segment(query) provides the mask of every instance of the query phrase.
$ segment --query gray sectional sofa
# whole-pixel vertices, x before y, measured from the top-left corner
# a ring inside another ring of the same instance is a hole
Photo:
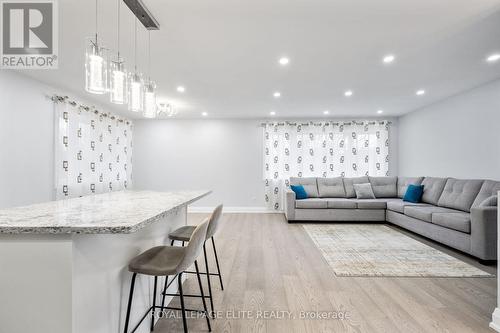
[[[287,189],[285,197],[285,214],[288,221],[344,221],[389,222],[486,261],[497,259],[497,202],[495,197],[500,189],[500,182],[488,180],[463,180],[451,178],[419,177],[369,177],[347,178],[290,178],[290,185],[303,185],[308,195],[307,199],[297,200],[293,191]],[[424,191],[421,203],[410,203],[402,200],[409,184],[424,184]],[[376,199],[357,199],[353,184],[371,183]]]

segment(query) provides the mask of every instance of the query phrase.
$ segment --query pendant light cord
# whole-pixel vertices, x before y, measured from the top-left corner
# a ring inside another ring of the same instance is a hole
[[[118,0],[118,6],[117,29],[117,56],[118,58],[117,60],[119,63],[120,59],[120,4],[121,0]]]
[[[95,30],[96,44],[96,48],[98,44],[98,0],[96,0],[95,3]]]
[[[133,22],[135,22],[135,26],[134,31],[135,35],[134,36],[134,62],[135,74],[137,74],[137,19]]]
[[[151,83],[151,76],[150,78],[151,70],[150,72],[151,58],[151,45],[150,47],[151,40],[150,36],[150,32],[148,29],[148,78]]]

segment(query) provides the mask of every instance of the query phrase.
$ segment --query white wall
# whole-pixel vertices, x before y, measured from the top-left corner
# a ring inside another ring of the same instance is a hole
[[[472,90],[425,108],[406,115],[399,119],[399,174],[405,176],[443,176],[462,178],[483,178],[500,179],[500,80]]]
[[[0,74],[0,208],[22,205],[51,200],[53,196],[53,104],[44,94],[52,92],[47,87],[38,82],[8,70],[2,70]]]
[[[212,189],[214,193],[194,205],[201,207],[212,207],[220,202],[234,210],[265,210],[264,193],[264,185],[262,179],[262,129],[258,120],[207,120],[145,120],[136,122],[134,132],[134,188],[139,189],[166,190],[201,189]],[[390,136],[394,139],[390,149],[393,158],[390,162],[391,174],[397,174],[397,121],[395,121]]]
[[[258,121],[246,120],[145,120],[135,122],[134,134],[133,179],[135,189],[169,190],[212,189],[214,193],[198,202],[196,206],[211,207],[221,202],[230,207],[264,207],[264,188],[262,180],[262,134]]]

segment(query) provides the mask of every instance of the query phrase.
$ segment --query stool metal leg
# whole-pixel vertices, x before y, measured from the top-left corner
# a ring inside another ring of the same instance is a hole
[[[151,319],[151,324],[150,331],[152,332],[154,329],[155,311],[156,305],[157,282],[158,278],[157,276],[154,276],[154,280],[153,303]]]
[[[221,273],[220,270],[218,258],[216,249],[215,242],[213,237],[211,237],[211,239],[215,256],[216,263],[218,275],[219,277],[221,288],[221,290],[224,290]]]
[[[168,277],[170,276],[165,276],[165,282],[163,290],[163,295],[161,307],[162,307],[162,312],[165,304],[166,291],[167,293]],[[175,277],[174,278],[175,280]]]
[[[171,242],[171,246],[173,246],[175,241],[176,240],[172,240]]]
[[[214,312],[213,299],[212,295],[211,282],[207,256],[205,243],[204,242],[203,248],[205,265],[207,276],[206,274],[207,278],[208,286],[210,303],[211,307],[211,314],[215,313]]]
[[[197,277],[201,295],[202,300],[206,318],[207,323],[209,332],[211,332],[210,317],[208,313],[202,284],[200,275],[197,261],[195,261],[195,266]]]
[[[180,297],[181,309],[182,316],[183,322],[184,333],[188,333],[187,326],[186,315],[185,308],[183,291],[182,286],[182,274],[181,272],[178,276],[178,281]]]
[[[137,273],[133,273],[130,290],[128,304],[127,308],[126,319],[124,328],[124,332],[126,333],[128,332],[128,328],[130,316],[131,308],[133,297],[134,288],[136,279]]]

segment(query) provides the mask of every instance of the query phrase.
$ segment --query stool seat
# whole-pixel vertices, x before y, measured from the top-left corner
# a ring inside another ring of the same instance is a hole
[[[194,226],[183,226],[168,234],[169,239],[179,241],[183,241],[187,242],[190,240],[191,236],[194,231],[196,227]]]
[[[156,246],[142,253],[131,260],[128,267],[129,271],[131,272],[154,276],[162,276],[175,275],[183,271],[183,267],[180,267],[186,252],[186,247]]]

